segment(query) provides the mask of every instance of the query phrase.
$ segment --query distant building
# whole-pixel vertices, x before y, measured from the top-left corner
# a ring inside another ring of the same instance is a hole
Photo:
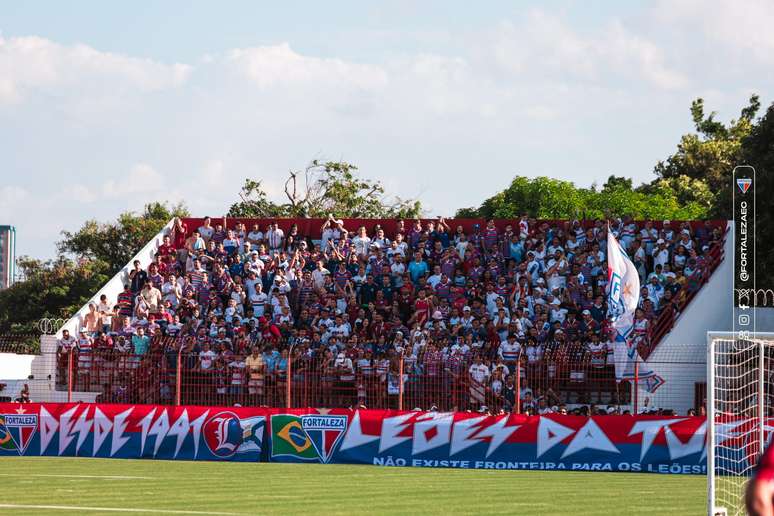
[[[0,290],[7,288],[14,283],[16,271],[15,269],[16,251],[16,231],[14,226],[4,225],[0,225]]]

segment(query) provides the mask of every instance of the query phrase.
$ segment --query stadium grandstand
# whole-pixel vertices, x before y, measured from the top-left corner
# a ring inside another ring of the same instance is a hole
[[[172,220],[145,248],[55,335],[42,336],[42,355],[32,365],[36,377],[50,376],[49,392],[32,393],[33,399],[172,404],[208,404],[289,407],[311,406],[457,410],[532,413],[697,413],[703,410],[705,359],[700,355],[692,365],[678,352],[659,353],[661,343],[724,259],[727,231],[726,221],[656,221],[612,220],[609,227],[635,263],[642,287],[634,331],[638,358],[633,377],[616,374],[613,340],[607,320],[606,220],[536,220],[524,216],[517,220],[342,220],[328,219],[275,220],[190,218]],[[701,372],[696,379],[687,373],[692,367]]]

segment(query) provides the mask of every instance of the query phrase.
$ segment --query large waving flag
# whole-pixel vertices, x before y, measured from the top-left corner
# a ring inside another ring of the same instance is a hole
[[[638,272],[633,263],[628,257],[616,238],[608,228],[607,243],[608,285],[608,314],[618,334],[627,339],[633,329],[635,311],[639,303],[640,283]]]
[[[646,367],[638,352],[636,339],[630,338],[634,325],[634,315],[639,302],[640,290],[640,283],[638,271],[608,227],[607,242],[608,282],[607,288],[608,300],[608,315],[616,332],[614,354],[616,377],[618,381],[625,380],[631,380],[635,378],[635,364],[641,364],[636,376],[645,383],[646,388],[649,392],[653,392],[664,383],[664,380]]]

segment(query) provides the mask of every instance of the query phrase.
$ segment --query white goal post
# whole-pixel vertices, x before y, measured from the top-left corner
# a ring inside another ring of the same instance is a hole
[[[744,338],[739,338],[739,332],[707,332],[707,454],[708,512],[709,516],[746,514],[744,504],[744,491],[746,483],[752,474],[760,454],[764,451],[772,428],[772,396],[774,389],[774,333],[757,332]]]

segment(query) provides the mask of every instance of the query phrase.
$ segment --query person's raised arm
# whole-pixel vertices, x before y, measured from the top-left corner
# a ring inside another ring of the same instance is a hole
[[[329,228],[334,220],[332,214],[328,214],[328,216],[321,228],[321,234],[325,232],[325,230]]]

